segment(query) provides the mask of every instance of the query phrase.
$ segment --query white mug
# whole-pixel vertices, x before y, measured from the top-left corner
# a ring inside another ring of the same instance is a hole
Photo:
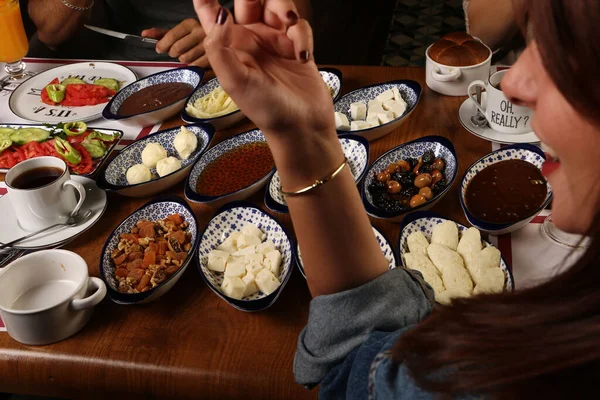
[[[21,162],[10,169],[5,178],[8,189],[8,195],[21,228],[28,231],[34,231],[43,229],[55,224],[66,222],[70,215],[77,213],[83,204],[86,196],[85,188],[79,183],[71,179],[67,165],[61,158],[45,156],[29,159]],[[48,167],[58,168],[63,171],[62,175],[54,181],[44,186],[30,189],[20,189],[13,186],[15,179],[25,172],[33,169]],[[80,193],[78,201],[74,192]]]
[[[491,75],[488,80],[487,84],[480,80],[472,81],[468,88],[468,95],[478,109],[486,118],[491,128],[498,132],[509,134],[524,134],[532,131],[531,125],[531,118],[534,112],[529,108],[513,104],[507,99],[502,90],[496,88],[495,85],[498,85],[508,70],[501,70]],[[475,95],[475,90],[476,86],[480,86],[485,89],[487,98],[485,107],[477,102]]]
[[[106,287],[103,281],[95,277],[89,277],[87,264],[78,254],[65,250],[43,250],[25,256],[13,262],[0,271],[0,314],[10,336],[21,343],[32,345],[42,345],[64,340],[82,329],[91,317],[94,308],[106,295]]]

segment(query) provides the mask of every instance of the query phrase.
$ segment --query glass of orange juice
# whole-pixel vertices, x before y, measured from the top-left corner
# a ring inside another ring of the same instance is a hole
[[[19,0],[0,0],[0,62],[6,63],[4,69],[8,75],[0,80],[0,89],[6,86],[13,86],[17,85],[30,76],[35,75],[26,69],[26,65],[22,60],[29,50],[28,39],[25,32],[20,10]]]

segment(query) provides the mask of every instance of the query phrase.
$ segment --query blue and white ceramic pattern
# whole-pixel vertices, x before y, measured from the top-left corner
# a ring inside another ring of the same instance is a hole
[[[459,194],[461,206],[468,221],[475,227],[484,232],[495,235],[499,235],[509,233],[517,230],[525,226],[546,207],[548,206],[552,199],[552,189],[548,181],[547,183],[548,191],[545,199],[538,209],[532,212],[531,216],[514,223],[504,224],[489,223],[481,220],[474,216],[467,208],[465,197],[468,185],[476,174],[488,166],[501,161],[513,159],[518,159],[529,162],[541,170],[543,162],[545,161],[546,157],[542,150],[536,146],[528,144],[515,144],[493,152],[481,158],[471,165],[466,171],[461,181]]]
[[[348,161],[349,166],[357,184],[364,177],[369,161],[369,143],[365,138],[354,135],[340,135],[339,138],[344,153]],[[265,192],[265,204],[270,210],[282,213],[289,212],[285,198],[281,193],[281,184],[279,175],[276,171],[269,183],[268,188]]]
[[[396,264],[397,266],[396,256],[388,239],[378,230],[372,225],[372,228],[378,243],[383,253],[384,257],[388,260],[389,264],[389,269],[395,268]],[[302,260],[299,246],[297,244],[297,265],[302,275],[306,278]]]
[[[432,232],[435,227],[448,219],[441,217],[434,213],[425,211],[421,211],[409,215],[403,220],[399,239],[398,250],[400,255],[399,266],[405,266],[403,255],[409,251],[407,241],[408,236],[412,233],[417,231],[421,231],[428,241],[431,241]],[[502,256],[500,266],[504,273],[506,278],[505,283],[505,291],[514,291],[514,280],[511,269]],[[459,232],[459,236],[469,228],[454,221],[457,225]],[[483,244],[487,247],[493,245],[482,239]]]
[[[102,250],[100,261],[100,274],[107,287],[109,296],[115,303],[124,304],[148,303],[160,297],[170,290],[181,277],[193,258],[199,243],[198,224],[192,210],[182,198],[175,196],[164,196],[148,202],[121,222],[109,236]],[[175,213],[180,214],[189,225],[188,231],[191,235],[192,247],[182,265],[177,272],[158,286],[146,292],[131,294],[118,292],[118,281],[114,278],[115,266],[111,258],[111,253],[117,246],[120,240],[119,235],[127,233],[141,220],[157,221]]]
[[[213,78],[195,90],[187,101],[185,106],[181,113],[181,118],[186,122],[191,123],[195,123],[199,122],[204,123],[209,123],[215,127],[215,129],[226,129],[236,124],[244,119],[245,115],[238,109],[222,116],[214,118],[197,118],[188,113],[187,110],[188,105],[192,105],[199,99],[207,95],[220,86],[219,82],[217,78]]]
[[[391,149],[378,158],[369,168],[361,186],[361,194],[367,213],[375,218],[384,219],[394,222],[399,222],[405,214],[411,212],[419,210],[425,210],[432,207],[447,193],[455,181],[458,171],[458,162],[453,144],[446,138],[439,136],[426,136],[403,144]],[[408,158],[420,158],[426,150],[433,150],[435,156],[444,159],[446,166],[444,172],[447,181],[447,185],[445,189],[431,200],[422,205],[409,210],[396,213],[391,213],[374,206],[371,193],[367,190],[375,178],[374,173],[379,172],[387,168],[389,164]]]
[[[186,198],[192,202],[203,203],[215,207],[222,205],[227,202],[237,200],[243,200],[250,196],[266,185],[268,180],[274,172],[275,168],[270,171],[262,178],[256,182],[238,191],[219,196],[210,196],[202,195],[196,192],[197,183],[201,173],[210,163],[218,158],[225,153],[242,145],[259,141],[267,142],[260,129],[255,129],[234,136],[216,145],[203,154],[194,165],[187,179],[184,191]]]
[[[174,82],[186,83],[192,86],[195,91],[200,84],[205,73],[204,69],[193,66],[178,68],[159,72],[140,79],[121,89],[108,103],[102,112],[102,116],[108,120],[118,120],[123,124],[135,126],[150,126],[162,122],[167,119],[176,114],[182,109],[186,102],[187,98],[178,101],[155,110],[131,116],[125,117],[117,115],[118,111],[122,104],[128,97],[144,88],[158,84]]]
[[[194,124],[185,126],[189,131],[196,135],[198,142],[197,148],[187,160],[182,160],[173,144],[175,136],[181,131],[180,127],[164,130],[147,136],[125,147],[107,166],[103,173],[98,176],[97,183],[100,188],[107,191],[115,191],[122,195],[133,197],[141,197],[158,193],[182,181],[188,174],[194,163],[206,150],[214,134],[214,128],[206,124]],[[167,155],[175,157],[181,161],[182,167],[178,170],[166,176],[159,177],[155,169],[150,169],[154,179],[147,182],[131,185],[127,182],[126,175],[127,170],[134,165],[142,163],[141,153],[149,143],[158,143],[167,151]]]
[[[341,93],[342,81],[342,73],[340,70],[333,68],[319,68],[319,71],[324,81],[330,90],[331,95],[334,102],[338,99]]]
[[[376,84],[364,87],[353,91],[343,96],[334,103],[334,111],[344,113],[351,121],[350,112],[350,105],[355,102],[364,102],[366,105],[370,100],[374,100],[377,96],[385,91],[396,87],[399,91],[403,99],[407,104],[407,109],[403,115],[385,124],[370,128],[361,130],[352,131],[350,132],[364,137],[370,141],[377,139],[383,136],[402,125],[418,104],[422,91],[421,85],[417,82],[410,80],[397,80],[384,83]],[[348,133],[348,131],[338,131],[338,134],[344,133]]]
[[[214,292],[235,308],[245,311],[259,311],[272,305],[281,293],[291,275],[294,256],[294,248],[288,235],[282,226],[273,218],[258,208],[246,202],[233,202],[224,206],[213,218],[202,233],[197,258],[198,264],[201,274],[208,285]],[[267,239],[273,242],[282,255],[281,273],[278,278],[281,284],[275,292],[267,295],[260,292],[240,300],[230,298],[220,291],[220,287],[223,281],[224,275],[207,269],[208,254],[218,246],[232,233],[240,230],[247,223],[251,223],[257,226],[267,235]]]

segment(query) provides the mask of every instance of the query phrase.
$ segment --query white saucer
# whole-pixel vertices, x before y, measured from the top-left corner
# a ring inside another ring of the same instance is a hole
[[[534,132],[531,132],[523,134],[509,134],[497,132],[488,126],[481,128],[474,125],[470,120],[471,116],[475,115],[477,110],[471,99],[467,98],[460,107],[459,112],[459,120],[465,129],[474,135],[493,142],[505,144],[528,143],[536,143],[541,141]],[[482,93],[482,103],[485,103],[486,97],[486,93]]]
[[[36,250],[47,248],[62,246],[87,230],[97,222],[103,214],[107,205],[107,200],[106,193],[97,187],[95,181],[88,178],[77,176],[71,176],[72,179],[82,184],[86,190],[86,198],[82,206],[81,210],[90,209],[94,212],[88,221],[80,225],[72,227],[57,227],[28,239],[21,241],[12,247],[18,249]],[[0,219],[2,223],[0,227],[0,243],[6,243],[31,233],[22,229],[18,223],[9,198],[10,194],[0,197]]]

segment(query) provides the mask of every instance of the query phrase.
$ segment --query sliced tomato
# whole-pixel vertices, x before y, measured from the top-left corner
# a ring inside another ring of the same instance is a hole
[[[67,162],[68,165],[71,172],[76,174],[83,175],[91,173],[93,170],[92,158],[88,152],[81,144],[77,143],[72,143],[73,148],[75,148],[81,154],[82,158],[80,163],[76,165]]]
[[[50,105],[54,105],[58,104],[50,99],[45,87],[44,87],[41,92],[41,99],[43,103]],[[59,84],[59,82],[58,78],[56,78],[50,82],[47,86],[50,85],[55,84]]]
[[[84,133],[78,136],[68,136],[67,139],[71,144],[78,143],[80,143],[93,131],[89,130]]]

